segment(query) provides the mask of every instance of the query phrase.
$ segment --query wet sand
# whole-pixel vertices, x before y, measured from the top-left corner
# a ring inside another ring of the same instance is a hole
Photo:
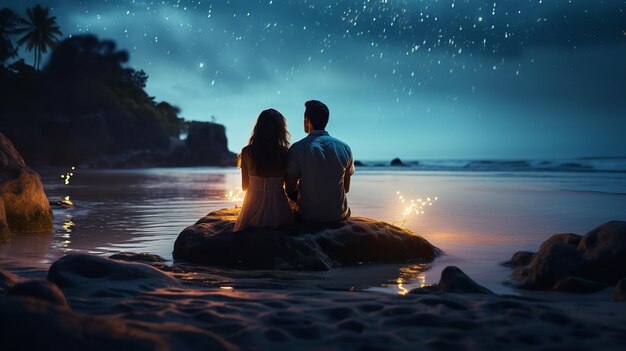
[[[43,176],[50,200],[70,195],[77,206],[73,209],[55,209],[55,229],[53,233],[19,236],[0,246],[0,266],[26,278],[45,278],[49,265],[63,255],[80,252],[106,256],[123,251],[150,252],[164,257],[166,262],[156,266],[174,276],[181,285],[148,290],[140,281],[121,287],[111,282],[88,288],[62,288],[74,313],[106,317],[162,339],[175,350],[205,350],[209,344],[216,348],[267,349],[430,349],[439,350],[488,349],[623,349],[626,345],[626,304],[612,301],[610,288],[595,294],[576,294],[524,291],[513,288],[509,282],[510,269],[501,265],[515,250],[534,250],[553,232],[577,232],[581,234],[610,219],[625,219],[626,197],[621,196],[624,174],[546,174],[516,175],[395,172],[364,172],[355,178],[349,199],[354,213],[392,221],[402,209],[394,196],[396,187],[408,196],[434,195],[440,198],[422,217],[410,217],[406,226],[447,252],[428,266],[407,263],[363,265],[320,272],[239,271],[213,267],[188,266],[171,260],[172,244],[180,231],[210,211],[231,206],[222,194],[238,185],[238,173],[234,170],[215,169],[157,170],[79,171],[70,186],[63,186],[52,172]],[[411,289],[437,282],[443,267],[456,264],[475,280],[500,295],[407,294]]]

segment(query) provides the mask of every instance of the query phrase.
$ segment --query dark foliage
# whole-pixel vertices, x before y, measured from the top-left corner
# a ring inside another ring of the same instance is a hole
[[[54,49],[47,64],[40,73],[21,60],[0,71],[0,89],[4,92],[0,97],[0,130],[10,137],[28,162],[65,165],[114,157],[136,151],[165,152],[170,148],[172,139],[177,139],[183,125],[183,119],[178,116],[180,109],[165,102],[156,102],[144,90],[148,77],[145,72],[123,67],[129,57],[126,51],[118,50],[115,43],[109,40],[100,40],[92,35],[81,35],[65,39]]]
[[[0,9],[0,65],[4,65],[5,62],[9,59],[16,57],[17,53],[17,48],[13,46],[11,39],[11,35],[15,34],[16,28],[18,22],[18,18],[12,10],[7,8],[2,8],[4,9]]]

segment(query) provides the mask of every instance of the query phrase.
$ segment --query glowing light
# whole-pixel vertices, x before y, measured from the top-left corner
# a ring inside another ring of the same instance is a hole
[[[75,169],[75,166],[72,166],[70,171],[66,172],[66,173],[61,175],[61,179],[63,179],[65,185],[69,185],[71,177],[75,176],[74,175],[72,171],[76,170]]]
[[[396,282],[397,284],[398,290],[398,294],[400,295],[404,295],[408,294],[409,290],[403,286],[404,282],[405,281],[401,278],[398,278]]]
[[[225,196],[226,199],[234,202],[234,207],[236,208],[240,207],[240,202],[242,205],[245,196],[245,192],[241,187],[237,187],[233,190],[231,190],[226,193]]]
[[[70,196],[66,196],[63,200],[59,201],[58,203],[62,205],[70,206],[70,207],[74,205],[72,201],[70,200]]]
[[[436,197],[428,197],[425,199],[420,198],[416,199],[408,199],[403,196],[400,191],[396,191],[397,198],[402,204],[404,206],[402,212],[402,218],[391,223],[395,224],[399,224],[400,227],[404,227],[410,215],[414,214],[418,215],[425,214],[425,207],[430,206],[439,199]]]
[[[64,174],[61,174],[61,178],[63,181],[65,185],[69,185],[71,179],[74,175],[74,171],[76,170],[76,166],[72,166],[69,171]],[[62,200],[57,201],[57,204],[70,207],[74,206],[73,202],[70,200],[70,196],[67,196]]]

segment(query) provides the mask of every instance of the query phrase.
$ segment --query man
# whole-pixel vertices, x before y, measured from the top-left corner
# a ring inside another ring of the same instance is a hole
[[[333,222],[348,219],[351,213],[346,196],[350,187],[350,178],[354,171],[354,163],[350,147],[336,138],[331,137],[325,129],[329,119],[329,111],[327,106],[318,100],[312,100],[305,103],[304,122],[304,129],[308,136],[293,144],[290,149],[286,178],[286,191],[290,198],[297,203],[296,212],[297,218],[311,222]]]

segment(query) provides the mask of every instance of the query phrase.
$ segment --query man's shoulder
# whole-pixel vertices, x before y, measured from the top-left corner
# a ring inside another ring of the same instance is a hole
[[[304,138],[300,140],[295,142],[290,145],[290,151],[293,151],[300,148],[304,145],[305,141],[306,138]]]
[[[352,151],[351,150],[350,146],[346,143],[334,137],[330,136],[329,135],[330,140],[332,140],[335,144],[348,150],[348,151]]]

